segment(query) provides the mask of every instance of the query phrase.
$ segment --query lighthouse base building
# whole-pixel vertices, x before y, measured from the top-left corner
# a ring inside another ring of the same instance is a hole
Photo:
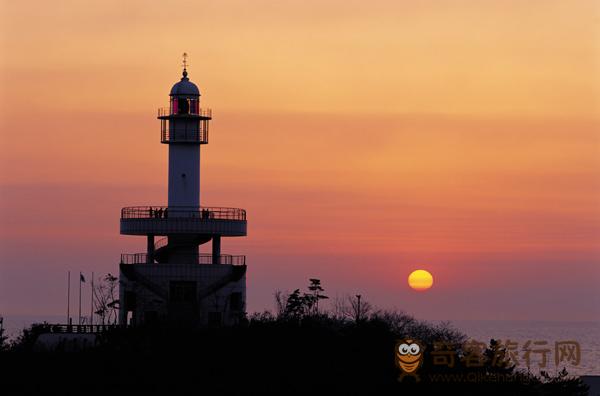
[[[236,208],[208,207],[200,206],[200,147],[208,143],[208,127],[213,113],[209,110],[200,108],[200,93],[196,85],[188,80],[185,59],[183,77],[171,89],[169,107],[158,110],[158,118],[161,123],[161,142],[169,147],[168,205],[126,207],[121,210],[120,234],[146,237],[146,250],[140,253],[126,253],[121,255],[119,280],[120,286],[119,323],[131,325],[146,325],[154,323],[165,323],[198,326],[226,326],[238,323],[245,313],[246,297],[246,260],[244,255],[221,254],[222,238],[246,236],[247,223],[245,210]],[[199,254],[201,245],[210,243],[211,254]]]
[[[120,323],[136,324],[166,322],[182,324],[216,326],[237,324],[245,312],[245,266],[224,264],[216,265],[162,264],[120,264],[120,301],[124,302],[121,312]]]

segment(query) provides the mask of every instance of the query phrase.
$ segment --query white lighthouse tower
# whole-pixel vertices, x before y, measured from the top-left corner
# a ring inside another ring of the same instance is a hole
[[[126,207],[121,210],[120,232],[125,235],[142,235],[147,237],[147,252],[121,255],[120,272],[120,310],[119,323],[124,324],[139,324],[153,322],[174,322],[182,324],[219,326],[235,324],[245,312],[245,277],[246,269],[245,256],[221,255],[221,237],[246,236],[246,212],[242,209],[232,208],[204,207],[200,205],[200,146],[208,143],[208,126],[212,117],[210,109],[200,109],[200,93],[198,87],[188,79],[186,56],[184,53],[183,77],[171,88],[169,108],[159,108],[158,117],[161,122],[161,143],[169,145],[168,206],[157,205],[138,207]],[[199,254],[199,246],[210,241],[212,246],[212,254]]]

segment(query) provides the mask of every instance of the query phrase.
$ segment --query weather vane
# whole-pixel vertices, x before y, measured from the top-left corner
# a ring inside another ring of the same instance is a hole
[[[188,55],[185,51],[183,54],[183,67],[185,71],[187,68],[187,59]]]

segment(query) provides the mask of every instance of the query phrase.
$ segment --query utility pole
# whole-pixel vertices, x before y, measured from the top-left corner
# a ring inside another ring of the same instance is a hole
[[[90,307],[90,325],[93,326],[93,317],[94,297],[94,272],[92,272],[91,284]]]
[[[358,323],[360,320],[361,310],[360,306],[361,296],[359,293],[357,296],[356,294],[357,302],[357,307],[356,322]]]
[[[78,325],[81,325],[81,285],[82,275],[80,271],[79,288],[79,309],[78,314],[79,316],[78,321]]]
[[[70,271],[68,271],[68,282],[67,305],[67,324],[70,324]]]

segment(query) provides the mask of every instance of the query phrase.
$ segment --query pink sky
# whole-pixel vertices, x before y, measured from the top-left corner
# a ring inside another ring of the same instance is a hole
[[[202,204],[247,208],[249,237],[223,241],[223,253],[247,254],[249,311],[272,308],[273,292],[306,286],[309,277],[319,277],[330,296],[359,293],[379,307],[402,309],[428,319],[600,319],[600,98],[598,5],[592,1],[479,2],[473,1],[377,2],[208,2],[202,5],[185,2],[90,2],[85,5],[69,2],[1,4],[0,115],[0,314],[62,314],[66,309],[66,272],[118,273],[119,253],[144,251],[145,240],[118,234],[119,210],[124,206],[166,203],[167,149],[160,142],[156,108],[166,105],[170,86],[179,79],[181,52],[190,53],[190,78],[201,87],[203,106],[213,108],[210,144],[202,148]],[[431,291],[416,293],[406,286],[407,275],[416,268],[429,269],[436,281]]]

